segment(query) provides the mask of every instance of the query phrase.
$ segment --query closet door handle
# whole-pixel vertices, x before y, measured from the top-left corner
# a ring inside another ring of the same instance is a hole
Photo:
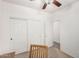
[[[12,38],[9,40],[14,40]]]

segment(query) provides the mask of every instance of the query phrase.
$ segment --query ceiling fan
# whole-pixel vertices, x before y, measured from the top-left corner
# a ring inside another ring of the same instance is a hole
[[[60,7],[62,5],[59,1],[55,0],[53,0],[52,3],[53,4],[57,6],[58,7]],[[42,9],[46,9],[47,5],[51,3],[49,0],[48,1],[47,3],[46,0],[43,0],[44,4],[42,8]]]

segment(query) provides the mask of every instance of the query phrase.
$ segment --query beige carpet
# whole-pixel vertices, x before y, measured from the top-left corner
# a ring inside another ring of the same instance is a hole
[[[54,47],[50,47],[52,48],[49,48],[48,53],[48,57],[51,58],[71,58],[71,57],[63,53],[58,49]],[[28,58],[29,57],[29,53],[23,52],[25,53],[23,53],[16,55],[15,59],[16,58]]]

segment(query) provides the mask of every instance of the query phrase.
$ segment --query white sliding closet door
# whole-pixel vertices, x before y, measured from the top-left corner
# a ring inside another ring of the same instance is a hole
[[[43,46],[44,42],[44,23],[40,21],[34,20],[28,20],[28,37],[29,45],[28,50],[31,44],[40,44],[41,45],[42,44]]]
[[[10,47],[11,49],[15,49],[17,54],[20,53],[27,51],[27,22],[23,20],[20,20],[10,19],[10,23],[9,21],[10,25],[10,37],[13,39],[10,39]]]

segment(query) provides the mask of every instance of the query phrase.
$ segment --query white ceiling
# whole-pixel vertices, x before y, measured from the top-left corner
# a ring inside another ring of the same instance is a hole
[[[41,0],[32,0],[34,1],[26,0],[2,0],[5,1],[16,4],[21,5],[27,7],[33,8],[39,10],[46,11],[47,12],[51,12],[56,10],[60,8],[60,7],[58,7],[57,7],[53,4],[48,5],[46,9],[44,10],[42,9],[43,3]],[[66,6],[65,5],[73,3],[73,1],[78,1],[76,0],[57,0],[62,3],[62,4],[61,8],[62,6]],[[51,1],[52,0],[50,0],[50,1]]]

